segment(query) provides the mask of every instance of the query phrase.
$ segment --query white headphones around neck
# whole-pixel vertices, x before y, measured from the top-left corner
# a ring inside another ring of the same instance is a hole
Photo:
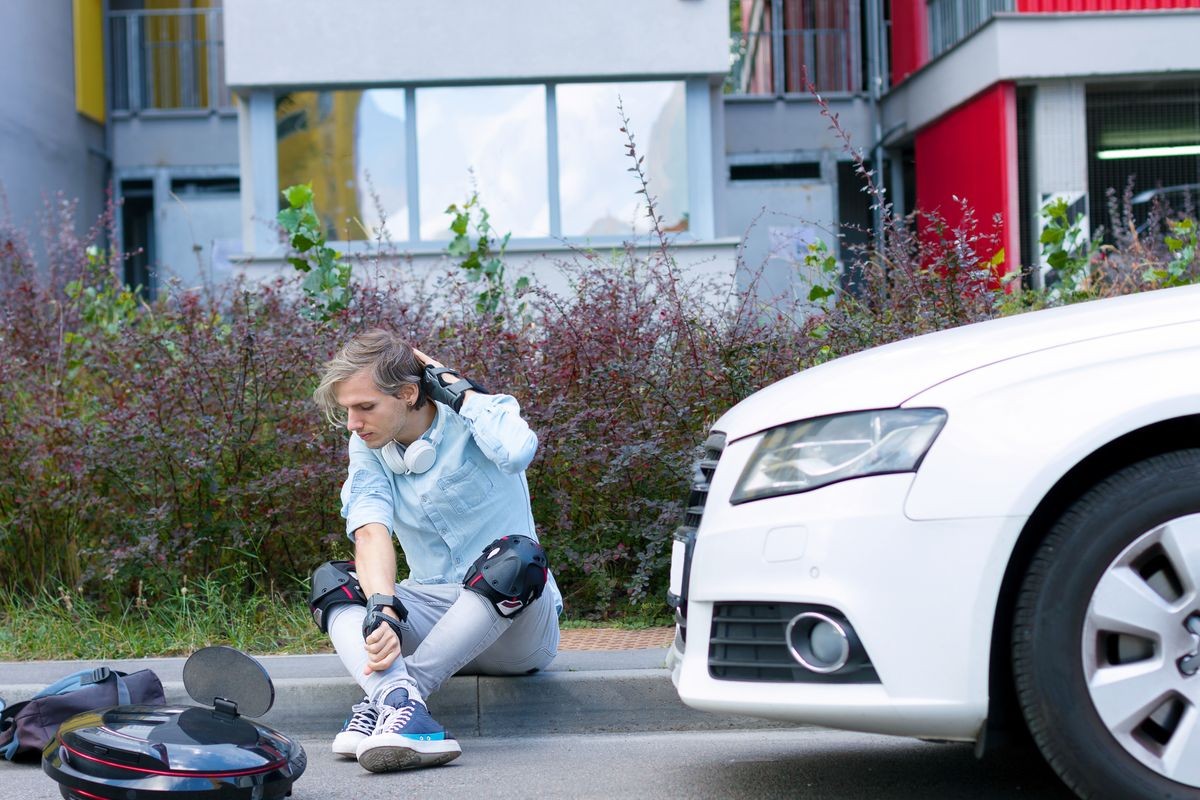
[[[421,438],[406,447],[402,447],[394,440],[390,441],[380,449],[379,453],[384,463],[394,474],[419,474],[427,472],[433,465],[436,459],[436,450],[434,444],[427,439]]]

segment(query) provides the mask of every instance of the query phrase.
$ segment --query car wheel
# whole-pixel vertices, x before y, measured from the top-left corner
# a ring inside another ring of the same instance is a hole
[[[1037,553],[1019,592],[1013,628],[1013,665],[1018,698],[1034,740],[1051,766],[1081,798],[1200,798],[1200,450],[1186,450],[1150,458],[1118,472],[1089,491],[1059,519]]]

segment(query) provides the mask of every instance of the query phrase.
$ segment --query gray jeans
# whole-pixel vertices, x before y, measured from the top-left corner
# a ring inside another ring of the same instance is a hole
[[[405,581],[395,585],[395,594],[407,608],[408,618],[402,625],[402,655],[387,671],[362,674],[367,662],[361,630],[366,608],[348,603],[333,608],[329,624],[331,640],[341,660],[373,703],[378,704],[395,688],[406,688],[413,699],[423,700],[437,690],[453,674],[519,675],[547,667],[556,655],[559,641],[558,615],[550,597],[543,595],[513,619],[502,617],[489,601],[459,584],[417,584]]]

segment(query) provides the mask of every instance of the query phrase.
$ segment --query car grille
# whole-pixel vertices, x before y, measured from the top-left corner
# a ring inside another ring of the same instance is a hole
[[[690,491],[685,514],[684,527],[695,529],[699,526],[713,476],[725,445],[725,434],[713,432],[706,440],[703,446],[705,455],[694,467],[692,479],[692,487]]]
[[[801,613],[814,610],[833,611],[827,608],[805,604],[771,603],[719,603],[714,606],[708,661],[710,674],[714,679],[755,682],[863,683],[876,683],[880,680],[869,662],[847,673],[820,674],[804,668],[791,655],[786,638],[788,622]]]
[[[685,543],[685,558],[680,597],[668,593],[668,603],[674,607],[677,627],[676,636],[677,648],[683,653],[686,641],[687,588],[690,577],[690,565],[697,530],[701,521],[713,476],[727,439],[723,433],[714,432],[705,440],[703,457],[695,464],[683,524],[674,532],[674,539]]]

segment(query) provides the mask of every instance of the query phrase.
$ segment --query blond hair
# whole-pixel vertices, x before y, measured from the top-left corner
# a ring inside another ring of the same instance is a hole
[[[359,334],[347,342],[330,361],[326,362],[320,382],[312,397],[332,425],[345,425],[346,412],[336,401],[336,385],[369,368],[376,387],[385,394],[397,397],[401,387],[407,384],[418,385],[418,398],[413,407],[419,409],[426,403],[426,396],[420,386],[423,367],[409,344],[390,331],[376,329]]]

